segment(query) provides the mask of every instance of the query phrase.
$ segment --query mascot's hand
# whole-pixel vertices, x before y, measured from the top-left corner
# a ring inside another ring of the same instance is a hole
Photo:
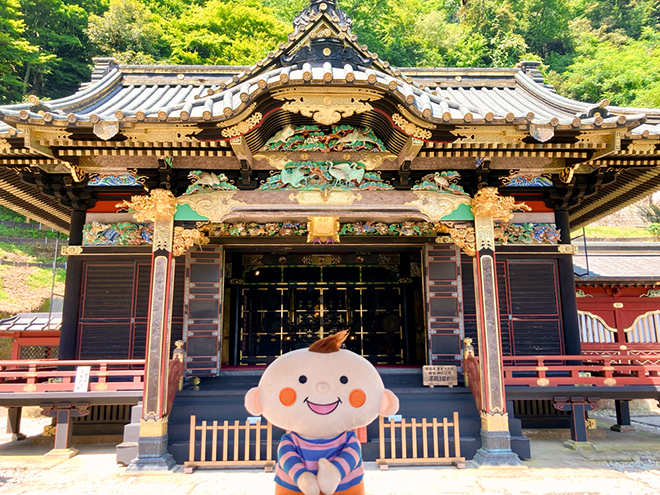
[[[318,472],[317,479],[321,492],[325,495],[330,495],[334,494],[341,480],[341,473],[331,462],[324,458],[321,458],[318,463]]]
[[[319,485],[317,481],[317,477],[310,472],[305,472],[300,475],[297,482],[298,486],[305,495],[320,495],[320,490]]]

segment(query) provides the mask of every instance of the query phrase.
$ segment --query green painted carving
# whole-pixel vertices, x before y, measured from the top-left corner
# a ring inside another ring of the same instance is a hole
[[[337,126],[332,126],[329,132],[324,131],[321,127],[316,125],[306,126],[299,126],[287,125],[266,142],[261,151],[309,152],[320,151],[326,152],[333,151],[341,152],[346,151],[363,151],[376,152],[387,151],[384,144],[369,127],[362,128],[345,125]]]
[[[314,162],[308,161],[306,162],[294,162],[287,164],[281,172],[275,173],[260,185],[259,190],[278,190],[283,189],[306,190],[391,190],[395,188],[389,184],[383,182],[379,172],[367,172],[364,164],[356,162]]]
[[[105,224],[97,222],[83,225],[83,246],[131,246],[152,244],[153,228],[153,224],[137,224],[126,222],[111,224]]]

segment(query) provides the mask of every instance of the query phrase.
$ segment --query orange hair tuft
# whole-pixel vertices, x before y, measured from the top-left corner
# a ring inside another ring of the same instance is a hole
[[[319,340],[313,343],[309,348],[309,352],[325,353],[339,352],[342,344],[346,339],[348,335],[349,331],[348,330],[344,330],[325,338]]]

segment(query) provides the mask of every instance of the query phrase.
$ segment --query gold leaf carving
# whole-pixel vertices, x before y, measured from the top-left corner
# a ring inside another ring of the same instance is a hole
[[[291,193],[288,198],[292,201],[296,201],[302,205],[352,205],[354,201],[361,201],[363,195],[359,194],[355,194],[351,191],[335,190],[326,190],[322,191],[316,190],[303,190],[305,191],[300,191],[296,194]]]
[[[654,154],[656,146],[660,144],[660,140],[637,139],[628,144],[627,151],[628,154],[640,154],[644,155],[649,154]]]
[[[171,191],[160,189],[153,189],[149,195],[133,196],[130,201],[125,200],[115,206],[121,209],[126,209],[131,212],[138,222],[153,221],[173,218],[177,207],[177,201]]]
[[[139,128],[127,129],[121,132],[130,142],[146,142],[150,143],[171,142],[198,142],[196,135],[202,130],[187,127],[183,128],[149,128],[141,127]]]
[[[222,135],[225,137],[230,138],[247,133],[249,131],[262,121],[263,116],[260,112],[256,112],[246,119],[240,122],[236,125],[222,130]]]
[[[282,170],[290,160],[289,159],[289,153],[283,152],[261,152],[253,155],[254,160],[265,160],[273,167],[279,170]]]
[[[382,96],[376,92],[352,88],[348,91],[337,88],[316,88],[312,87],[304,88],[299,87],[280,91],[272,95],[277,100],[289,100],[282,106],[283,110],[313,118],[317,122],[323,125],[332,125],[345,118],[372,110],[373,108],[367,101],[379,100]]]
[[[510,196],[500,196],[497,188],[491,187],[484,187],[477,192],[471,202],[472,212],[475,217],[480,216],[491,216],[493,221],[499,220],[505,222],[509,221],[513,216],[511,212],[517,210],[531,211],[531,208],[523,203],[516,204],[514,198]]]
[[[233,207],[246,204],[231,198],[239,191],[233,190],[228,191],[216,191],[200,193],[193,195],[182,196],[177,199],[177,204],[187,204],[197,213],[208,218],[212,222],[221,222]]]
[[[317,241],[324,243],[331,241],[334,243],[339,243],[340,239],[339,234],[340,225],[338,217],[310,217],[308,220],[308,231],[307,242],[310,243]]]
[[[406,206],[412,206],[416,208],[422,213],[428,217],[430,222],[439,222],[442,218],[455,210],[462,204],[470,204],[470,200],[469,196],[464,196],[448,193],[441,193],[434,191],[413,191],[419,199],[414,201],[405,203]]]
[[[455,245],[459,247],[467,256],[474,257],[476,254],[476,240],[475,229],[470,227],[471,228],[455,229],[449,229],[449,233]]]
[[[83,250],[83,246],[61,246],[61,250],[60,254],[63,256],[69,256],[78,255],[82,254]]]
[[[501,143],[513,145],[518,144],[522,144],[524,138],[529,136],[528,132],[518,130],[515,126],[511,126],[492,128],[476,126],[459,126],[454,130],[450,130],[451,134],[460,138],[453,143]]]
[[[423,129],[409,121],[399,114],[396,113],[392,115],[392,119],[397,126],[402,129],[404,133],[410,136],[415,137],[419,139],[429,139],[432,137],[432,133],[428,130]]]
[[[0,153],[6,153],[10,151],[11,147],[10,143],[5,139],[0,139]]]
[[[562,254],[573,254],[573,255],[578,253],[578,246],[569,244],[561,244],[559,245],[558,246],[558,252]]]
[[[209,243],[209,238],[197,229],[185,229],[182,227],[174,227],[174,237],[172,249],[173,256],[178,256],[182,255],[191,247],[198,245],[205,245]]]

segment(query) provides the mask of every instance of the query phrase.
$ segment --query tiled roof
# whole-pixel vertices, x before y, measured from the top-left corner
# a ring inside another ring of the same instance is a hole
[[[330,84],[385,89],[411,111],[430,122],[463,124],[470,123],[519,123],[546,124],[576,128],[587,125],[620,125],[645,120],[648,116],[634,109],[607,107],[606,102],[597,105],[579,102],[562,97],[536,81],[521,68],[503,71],[480,70],[481,77],[472,76],[464,84],[422,84],[408,78],[410,82],[370,68],[348,64],[339,65],[319,61],[276,68],[236,84],[228,67],[152,66],[138,68],[129,66],[109,66],[106,74],[98,82],[67,98],[43,102],[33,99],[32,103],[2,107],[0,112],[13,121],[43,122],[63,125],[104,121],[122,121],[126,122],[146,120],[191,122],[224,120],[241,112],[260,96],[268,91],[297,84],[326,85]],[[430,80],[436,71],[440,80],[444,72],[424,68],[423,79]]]
[[[582,243],[576,242],[580,252],[574,256],[574,269],[576,276],[576,280],[585,281],[601,279],[617,279],[622,281],[639,279],[660,281],[660,245],[656,243],[624,243],[614,244],[610,243],[604,244],[587,243],[587,257],[585,255]],[[587,273],[587,258],[589,269]]]
[[[44,331],[58,331],[61,329],[62,317],[62,313],[51,313],[49,318],[49,313],[20,313],[11,318],[0,320],[0,332]]]

